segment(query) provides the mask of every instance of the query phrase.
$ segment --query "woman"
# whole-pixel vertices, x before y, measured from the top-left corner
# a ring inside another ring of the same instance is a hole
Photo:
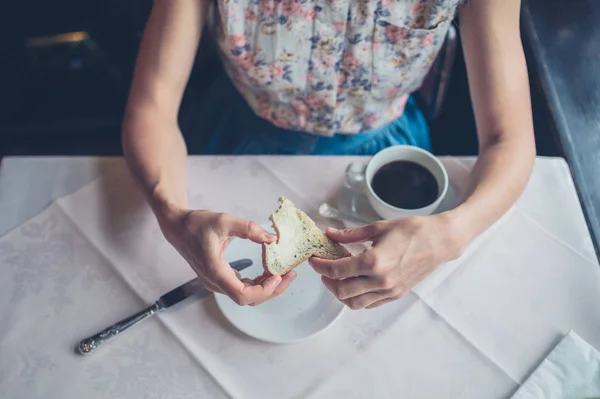
[[[327,235],[342,243],[373,241],[373,247],[360,254],[337,261],[314,259],[310,262],[325,284],[342,302],[354,309],[376,307],[401,297],[442,263],[458,257],[467,244],[502,215],[520,195],[531,173],[535,152],[527,72],[519,30],[520,0],[472,0],[460,6],[457,0],[218,0],[214,28],[229,79],[216,83],[210,101],[197,111],[204,115],[199,134],[208,135],[208,152],[242,153],[371,154],[394,143],[430,147],[425,121],[409,95],[420,85],[436,55],[455,14],[459,13],[462,40],[478,133],[480,151],[468,197],[457,209],[437,215],[392,220],[340,231],[328,229]],[[230,215],[189,209],[186,193],[186,147],[177,123],[178,111],[210,5],[208,0],[156,0],[141,45],[124,126],[124,148],[129,166],[153,209],[167,239],[191,265],[209,289],[226,294],[241,305],[258,304],[283,292],[294,277],[293,272],[281,277],[242,282],[221,256],[229,238],[235,236],[261,243],[276,239],[253,222]]]

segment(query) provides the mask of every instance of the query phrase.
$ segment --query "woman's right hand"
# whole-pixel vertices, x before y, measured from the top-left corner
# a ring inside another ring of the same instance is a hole
[[[296,276],[295,272],[290,272],[283,276],[260,276],[253,280],[240,278],[239,273],[230,266],[223,256],[228,243],[231,237],[237,237],[250,240],[258,244],[274,242],[277,237],[267,232],[256,223],[223,213],[215,213],[203,210],[187,210],[177,212],[169,218],[169,222],[160,224],[166,238],[187,261],[204,283],[206,288],[214,292],[223,293],[240,305],[257,305],[282,293]]]

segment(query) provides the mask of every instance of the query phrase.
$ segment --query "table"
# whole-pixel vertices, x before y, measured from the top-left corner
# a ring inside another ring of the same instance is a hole
[[[600,80],[600,27],[597,22],[600,18],[600,2],[592,0],[582,0],[571,2],[560,0],[525,0],[523,4],[522,21],[524,36],[535,73],[539,78],[545,100],[563,152],[572,169],[575,182],[597,249],[600,238],[600,158],[600,98],[599,94]]]
[[[190,303],[175,312],[166,313],[137,327],[91,356],[82,358],[71,351],[76,341],[155,300],[157,296],[194,275],[162,237],[155,220],[131,182],[121,158],[5,158],[0,169],[0,231],[5,232],[24,222],[0,239],[0,390],[6,398],[144,397],[325,398],[399,397],[508,398],[561,338],[571,329],[595,347],[600,348],[600,316],[596,311],[600,295],[600,270],[566,162],[560,159],[538,158],[528,187],[513,209],[469,247],[461,259],[444,265],[403,299],[373,311],[346,312],[330,329],[315,338],[293,345],[271,345],[250,339],[236,331],[222,318],[212,298]],[[362,159],[346,157],[190,157],[189,192],[191,206],[230,212],[259,221],[275,209],[277,196],[285,195],[313,216],[319,203],[336,196],[346,164]],[[463,190],[474,158],[443,158],[455,191]],[[79,189],[43,210],[52,200]]]

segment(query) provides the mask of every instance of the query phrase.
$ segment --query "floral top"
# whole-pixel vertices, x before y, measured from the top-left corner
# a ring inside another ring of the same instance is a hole
[[[371,130],[391,122],[402,114],[408,95],[420,87],[442,44],[456,11],[459,0],[218,0],[218,14],[215,30],[225,67],[234,84],[256,113],[279,127],[327,136],[337,133],[359,133]]]

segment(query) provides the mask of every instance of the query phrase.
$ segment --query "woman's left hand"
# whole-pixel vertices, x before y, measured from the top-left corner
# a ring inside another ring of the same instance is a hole
[[[357,255],[336,260],[327,260],[313,257],[310,262],[315,271],[322,275],[322,280],[325,285],[334,295],[351,309],[374,308],[402,297],[440,265],[445,262],[459,257],[462,249],[460,234],[452,228],[450,219],[444,214],[424,217],[412,217],[401,219],[377,222],[369,225],[341,230],[327,229],[327,235],[332,239],[344,244],[372,242],[372,246]]]

